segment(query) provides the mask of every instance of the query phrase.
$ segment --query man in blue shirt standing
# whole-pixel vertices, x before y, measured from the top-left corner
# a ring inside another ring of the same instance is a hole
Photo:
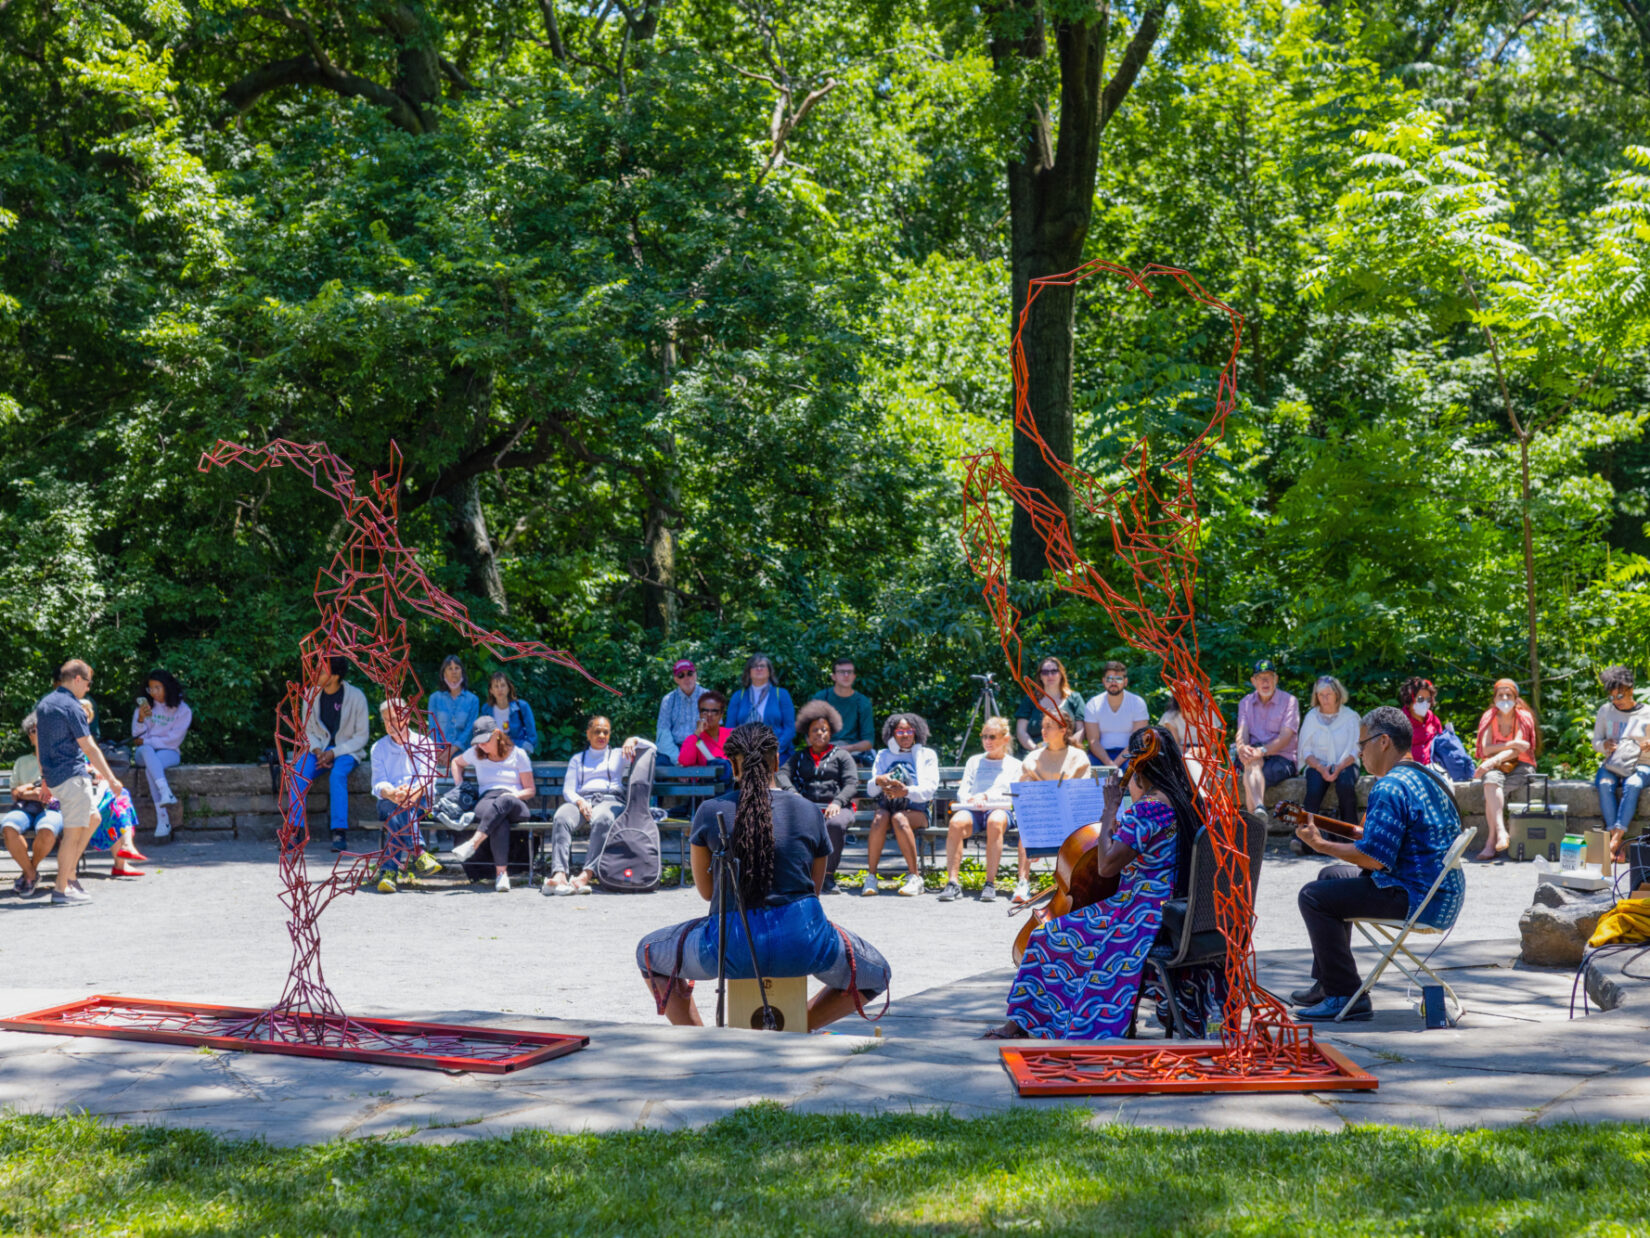
[[[123,788],[93,739],[80,701],[89,693],[94,671],[86,662],[73,658],[60,668],[57,687],[40,700],[35,709],[42,781],[59,803],[64,825],[51,904],[55,906],[77,906],[92,901],[74,878],[77,863],[89,840],[97,812],[90,770],[94,768],[117,796]]]
[[[1359,754],[1365,768],[1379,779],[1371,789],[1360,838],[1353,842],[1330,841],[1321,834],[1310,816],[1296,834],[1311,850],[1344,862],[1327,866],[1299,891],[1298,902],[1312,945],[1314,986],[1290,995],[1298,1006],[1297,1019],[1332,1020],[1345,1009],[1363,984],[1351,951],[1352,918],[1408,919],[1428,896],[1462,827],[1458,811],[1439,778],[1407,758],[1411,752],[1412,726],[1401,710],[1385,705],[1369,712],[1362,721]],[[1443,930],[1453,924],[1464,897],[1464,875],[1458,867],[1449,873],[1418,922]],[[1374,1011],[1366,993],[1345,1015],[1346,1020],[1368,1020]]]

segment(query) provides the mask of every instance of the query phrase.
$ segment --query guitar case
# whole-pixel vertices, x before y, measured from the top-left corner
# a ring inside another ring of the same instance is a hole
[[[662,871],[661,843],[655,811],[651,804],[657,749],[649,746],[638,753],[632,765],[626,789],[625,808],[612,822],[603,848],[593,867],[595,881],[602,889],[618,893],[650,892],[659,886]]]

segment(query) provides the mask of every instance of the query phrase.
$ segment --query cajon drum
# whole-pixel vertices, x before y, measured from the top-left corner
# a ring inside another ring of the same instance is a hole
[[[779,1031],[807,1033],[807,977],[771,977],[764,980],[768,1004],[778,1016]],[[750,979],[728,979],[726,1026],[762,1029],[762,1004],[757,981]]]

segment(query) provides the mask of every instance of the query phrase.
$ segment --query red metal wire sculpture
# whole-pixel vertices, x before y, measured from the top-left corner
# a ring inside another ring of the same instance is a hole
[[[1217,925],[1225,940],[1227,991],[1219,1048],[1137,1050],[1040,1050],[1037,1059],[1043,1069],[1070,1070],[1079,1060],[1099,1091],[1156,1091],[1172,1080],[1176,1090],[1247,1090],[1265,1080],[1265,1090],[1315,1090],[1343,1071],[1341,1059],[1325,1055],[1309,1028],[1292,1021],[1285,1007],[1257,983],[1252,939],[1253,905],[1250,867],[1226,754],[1226,727],[1200,663],[1195,611],[1200,514],[1194,487],[1194,468],[1220,439],[1236,400],[1236,366],[1242,339],[1243,316],[1206,292],[1189,271],[1153,264],[1137,272],[1116,263],[1096,259],[1071,272],[1031,280],[1012,346],[1016,429],[1035,443],[1046,463],[1066,481],[1077,504],[1109,525],[1113,554],[1129,581],[1118,588],[1078,553],[1066,513],[1040,490],[1022,485],[995,449],[966,457],[963,541],[1015,679],[1035,703],[1043,690],[1023,672],[1019,609],[1009,599],[1004,537],[992,502],[999,490],[1028,515],[1060,589],[1104,606],[1125,643],[1162,659],[1162,676],[1189,730],[1207,751],[1200,778],[1217,867],[1215,905]],[[1232,343],[1217,383],[1212,417],[1190,442],[1160,466],[1154,466],[1148,437],[1143,435],[1121,455],[1128,481],[1110,489],[1079,467],[1058,458],[1042,437],[1031,411],[1024,334],[1039,297],[1049,288],[1069,288],[1103,274],[1118,277],[1150,299],[1149,281],[1170,279],[1194,301],[1228,316]]]
[[[511,1042],[495,1030],[356,1019],[346,1015],[325,981],[320,958],[319,917],[336,896],[356,891],[384,852],[341,854],[326,877],[310,879],[305,851],[309,834],[304,799],[312,774],[300,774],[299,765],[309,753],[304,719],[331,657],[342,655],[388,696],[406,700],[411,729],[423,730],[423,691],[410,663],[409,613],[439,620],[500,660],[543,659],[577,672],[604,689],[570,654],[536,642],[518,642],[476,625],[463,605],[434,585],[400,538],[397,519],[402,455],[393,442],[389,469],[373,477],[365,493],[357,488],[353,471],[322,443],[301,444],[278,439],[258,448],[222,441],[200,458],[200,471],[237,465],[253,471],[290,466],[309,476],[315,488],[339,502],[348,532],[343,546],[318,574],[314,594],[322,619],[300,642],[302,682],[289,682],[274,734],[281,764],[279,870],[292,947],[291,967],[280,1001],[265,1011],[102,998],[0,1024],[14,1028],[232,1047],[455,1069],[509,1069],[544,1057],[545,1034],[524,1033]],[[431,748],[413,750],[415,771],[426,803],[437,773]]]

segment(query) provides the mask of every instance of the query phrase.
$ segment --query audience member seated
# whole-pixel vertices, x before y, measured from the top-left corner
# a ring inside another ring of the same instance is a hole
[[[724,754],[724,746],[731,729],[722,725],[727,700],[718,692],[708,689],[698,698],[696,727],[680,744],[677,763],[683,767],[718,764],[728,766]]]
[[[1309,813],[1318,813],[1329,786],[1336,787],[1338,819],[1349,824],[1356,823],[1357,750],[1360,721],[1356,713],[1346,707],[1346,690],[1337,678],[1326,675],[1319,677],[1314,686],[1315,705],[1301,722],[1298,746],[1300,757],[1306,768],[1305,810]]]
[[[449,771],[455,784],[463,780],[465,768],[474,767],[480,794],[474,812],[475,835],[452,849],[459,861],[468,861],[484,843],[489,844],[495,872],[495,891],[509,892],[508,859],[511,827],[530,816],[529,804],[537,795],[531,761],[490,716],[482,716],[474,723],[471,747],[454,758]]]
[[[808,1030],[816,1030],[854,1011],[886,990],[891,976],[887,961],[868,941],[828,921],[817,896],[823,885],[832,847],[820,809],[795,792],[775,786],[780,765],[777,740],[766,726],[746,725],[736,729],[726,742],[738,785],[728,796],[707,801],[696,811],[690,835],[692,872],[697,892],[708,901],[715,897],[712,856],[719,843],[718,812],[730,817],[733,856],[739,861],[739,898],[747,909],[760,970],[763,977],[815,976],[824,986],[809,1003]],[[637,946],[637,964],[663,1015],[676,1025],[704,1025],[693,998],[694,982],[716,978],[719,935],[717,908],[712,913],[650,933]],[[726,975],[735,978],[754,978],[751,942],[731,897],[727,904]]]
[[[118,792],[100,779],[94,785],[96,809],[91,821],[92,830],[85,848],[86,852],[109,851],[113,857],[110,877],[145,877],[145,872],[131,866],[130,861],[140,861],[148,858],[137,851],[135,840],[138,819],[129,788],[122,787]]]
[[[1266,788],[1296,776],[1297,735],[1300,727],[1300,714],[1297,701],[1290,693],[1278,691],[1278,675],[1275,663],[1270,658],[1255,662],[1251,683],[1254,690],[1240,700],[1233,758],[1241,767],[1241,783],[1246,810],[1262,819],[1266,817],[1264,795]]]
[[[441,865],[424,852],[418,824],[429,806],[431,789],[438,772],[435,741],[410,729],[410,709],[401,698],[386,698],[378,708],[387,734],[374,743],[370,753],[371,789],[377,801],[378,818],[384,825],[381,847],[383,856],[380,868],[371,881],[381,893],[395,893],[399,882],[415,874],[428,876],[441,871]]]
[[[1196,728],[1188,724],[1176,701],[1171,697],[1169,705],[1160,717],[1159,724],[1170,731],[1174,736],[1181,749],[1191,783],[1202,795],[1201,784],[1207,751]]]
[[[1126,666],[1121,661],[1108,661],[1104,669],[1104,691],[1090,699],[1084,707],[1083,720],[1087,751],[1092,765],[1116,767],[1126,748],[1130,735],[1151,723],[1147,706],[1141,697],[1127,690],[1129,680]]]
[[[179,803],[169,786],[165,771],[181,763],[181,746],[192,723],[192,713],[178,680],[166,670],[155,669],[146,677],[145,697],[140,698],[132,720],[131,735],[135,744],[134,759],[144,769],[156,814],[155,841],[170,839],[172,828],[168,808]]]
[[[1492,860],[1511,845],[1504,810],[1512,795],[1522,791],[1527,799],[1530,774],[1534,772],[1540,749],[1539,727],[1533,709],[1521,696],[1516,682],[1507,678],[1495,681],[1492,706],[1479,718],[1474,755],[1478,762],[1473,776],[1484,780],[1484,807],[1488,830],[1485,846],[1476,858],[1482,861]]]
[[[547,879],[544,893],[552,895],[558,894],[577,895],[592,893],[596,876],[596,866],[607,845],[612,826],[624,810],[626,800],[621,800],[617,808],[610,814],[604,814],[592,820],[584,861],[580,871],[569,883],[558,889]],[[653,749],[652,741],[634,736],[625,740],[620,750],[627,773],[639,752]]]
[[[1016,737],[1020,748],[1028,751],[1038,746],[1038,741],[1033,738],[1032,722],[1036,719],[1036,735],[1042,735],[1041,711],[1062,709],[1071,717],[1080,721],[1084,717],[1085,707],[1083,699],[1070,685],[1063,662],[1058,657],[1048,656],[1039,661],[1037,676],[1042,689],[1040,697],[1035,701],[1028,696],[1022,699],[1016,711]]]
[[[1012,824],[1012,797],[1009,787],[1021,777],[1022,761],[1011,754],[1011,729],[1006,718],[987,717],[979,735],[985,751],[967,759],[947,829],[947,883],[938,901],[952,902],[961,896],[960,869],[963,845],[975,831],[984,831],[986,838],[985,882],[978,897],[981,902],[993,902],[996,897],[996,882],[1006,829]]]
[[[795,791],[822,810],[831,847],[821,893],[836,894],[837,873],[848,831],[854,820],[854,799],[859,787],[858,767],[851,753],[832,738],[843,729],[843,720],[831,703],[815,698],[804,705],[797,714],[796,739],[800,742],[787,767],[782,767],[779,774],[780,786]]]
[[[1066,709],[1042,714],[1043,743],[1029,752],[1021,763],[1020,781],[1051,781],[1058,782],[1090,775],[1091,765],[1085,751],[1071,742],[1078,733],[1077,717]],[[1030,860],[1023,842],[1018,843],[1017,879],[1012,900],[1016,905],[1030,899]]]
[[[1437,691],[1433,682],[1417,675],[1404,680],[1398,691],[1399,704],[1411,726],[1413,738],[1410,759],[1422,765],[1434,766],[1433,744],[1444,730],[1444,723],[1436,709]]]
[[[92,899],[73,876],[97,818],[93,772],[117,795],[124,789],[93,738],[88,720],[90,710],[81,706],[91,687],[94,670],[83,660],[71,659],[58,670],[54,689],[39,700],[35,708],[38,753],[43,785],[56,799],[63,823],[51,903],[54,907],[87,905]]]
[[[529,704],[518,696],[515,685],[505,672],[494,672],[489,681],[489,698],[483,709],[491,715],[498,727],[508,732],[514,746],[531,758],[534,754],[538,736],[533,712]]]
[[[624,810],[626,775],[640,742],[651,748],[651,742],[629,738],[620,749],[611,746],[611,722],[604,716],[596,715],[587,723],[587,747],[570,760],[563,784],[563,804],[557,808],[552,821],[551,871],[542,888],[546,896],[590,894],[589,874],[613,820]],[[584,869],[575,879],[569,880],[571,845],[574,833],[591,832]]]
[[[855,689],[856,669],[852,658],[835,659],[832,670],[833,686],[820,691],[811,699],[829,704],[841,718],[841,728],[832,738],[835,744],[849,753],[856,762],[869,765],[874,762],[875,730],[873,707],[869,697]],[[834,881],[828,879],[826,893],[833,892]]]
[[[869,897],[879,893],[878,867],[887,832],[892,824],[896,843],[908,871],[897,893],[911,898],[924,892],[915,834],[928,825],[928,807],[939,787],[939,765],[937,753],[925,745],[930,732],[926,721],[915,713],[895,713],[886,720],[882,732],[886,747],[877,754],[869,784],[875,795],[875,810],[868,836],[868,867],[862,895]]]
[[[369,735],[368,705],[363,691],[342,679],[350,664],[344,656],[328,657],[319,687],[308,692],[303,717],[309,751],[299,759],[291,778],[292,816],[307,828],[306,795],[319,770],[328,770],[329,810],[332,851],[343,852],[347,846],[349,777],[366,752]]]
[[[1367,994],[1348,1010],[1348,1004],[1363,984],[1351,948],[1353,918],[1406,919],[1417,910],[1441,872],[1450,847],[1456,842],[1462,824],[1453,801],[1438,775],[1405,760],[1411,755],[1412,731],[1403,711],[1382,705],[1363,718],[1359,748],[1363,765],[1377,780],[1370,791],[1360,839],[1354,842],[1326,838],[1310,820],[1298,828],[1296,836],[1312,850],[1341,862],[1325,866],[1299,890],[1298,903],[1313,949],[1312,987],[1292,993],[1298,1019],[1328,1022],[1343,1013],[1348,1020],[1370,1020],[1374,1009]],[[1452,926],[1464,896],[1464,876],[1458,867],[1448,875],[1419,922],[1440,929]]]
[[[1626,862],[1625,838],[1634,817],[1640,794],[1650,775],[1650,704],[1636,702],[1634,674],[1627,666],[1617,665],[1607,668],[1600,677],[1609,700],[1596,713],[1592,746],[1605,759],[1594,776],[1604,828],[1608,833],[1614,859]]]
[[[10,785],[13,807],[0,815],[0,828],[6,849],[22,873],[11,886],[19,897],[30,897],[36,892],[39,878],[39,866],[51,852],[62,832],[63,819],[55,799],[42,781],[38,747],[36,715],[32,712],[23,719],[22,728],[35,751],[18,758],[12,767]],[[32,833],[32,847],[24,842],[24,836]]]
[[[726,720],[729,727],[735,729],[749,722],[760,722],[774,731],[779,747],[782,765],[788,764],[794,748],[795,726],[795,708],[789,693],[777,684],[772,663],[766,654],[757,653],[748,658],[742,677],[742,687],[730,698]]]
[[[440,685],[428,700],[427,721],[430,737],[437,744],[436,755],[438,768],[447,769],[454,756],[467,746],[476,719],[479,715],[480,704],[476,694],[468,689],[467,676],[457,655],[450,655],[442,662],[439,672]]]
[[[661,699],[656,724],[655,740],[658,751],[666,756],[684,751],[688,740],[694,735],[700,724],[699,705],[707,690],[698,683],[696,667],[692,660],[682,659],[675,663],[672,673],[675,686]],[[689,764],[684,758],[679,764]]]
[[[1131,736],[1121,778],[1106,780],[1099,874],[1119,877],[1118,893],[1034,928],[1007,999],[1008,1022],[986,1034],[988,1039],[1109,1039],[1125,1037],[1133,1023],[1146,956],[1161,924],[1163,903],[1186,890],[1193,844],[1202,822],[1177,740],[1163,727],[1147,727]],[[1133,802],[1119,815],[1123,781]]]

